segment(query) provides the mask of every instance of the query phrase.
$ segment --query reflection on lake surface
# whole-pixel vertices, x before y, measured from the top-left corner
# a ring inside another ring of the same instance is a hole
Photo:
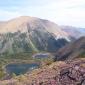
[[[30,71],[39,67],[39,64],[33,63],[29,64],[25,64],[23,63],[21,64],[10,64],[6,66],[6,69],[7,73],[11,74],[14,73],[17,75],[23,74],[27,72],[28,71]]]

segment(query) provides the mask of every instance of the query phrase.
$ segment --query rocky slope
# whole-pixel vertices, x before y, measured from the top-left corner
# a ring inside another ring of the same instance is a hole
[[[13,79],[8,80],[0,81],[0,85],[85,85],[85,59],[76,59],[71,61],[65,62],[62,61],[56,62],[48,66],[43,67],[39,69],[34,70],[32,73],[23,75],[24,76],[20,76]]]
[[[68,34],[60,29],[60,27],[54,23],[47,20],[39,19],[39,18],[24,16],[22,16],[8,21],[2,22],[0,22],[0,54],[2,53],[11,54],[15,53],[28,52],[33,52],[44,51],[53,52],[57,50],[61,47],[65,45],[69,39]]]
[[[80,55],[84,55],[82,56],[85,57],[85,37],[81,37],[81,38],[75,41],[74,42],[67,45],[60,49],[59,50],[55,55],[55,57],[56,55],[55,60],[60,60],[73,59],[80,56]]]

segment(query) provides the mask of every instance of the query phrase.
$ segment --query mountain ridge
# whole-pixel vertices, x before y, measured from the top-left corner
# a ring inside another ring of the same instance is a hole
[[[82,55],[83,53],[85,57],[85,37],[82,37],[77,40],[73,42],[68,44],[60,49],[59,50],[55,55],[55,60],[64,60],[73,59],[78,57]]]
[[[61,26],[61,29],[67,33],[70,37],[73,37],[77,39],[83,36],[85,36],[85,28],[81,28],[70,26]]]

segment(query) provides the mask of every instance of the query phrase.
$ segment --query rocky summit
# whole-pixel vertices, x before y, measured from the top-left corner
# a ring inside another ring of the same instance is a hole
[[[28,73],[22,76],[16,77],[13,79],[8,80],[0,81],[0,85],[85,85],[85,59],[83,58],[81,59],[77,59],[64,62],[62,61],[58,61],[51,64],[51,65],[40,68],[33,71],[29,74]]]

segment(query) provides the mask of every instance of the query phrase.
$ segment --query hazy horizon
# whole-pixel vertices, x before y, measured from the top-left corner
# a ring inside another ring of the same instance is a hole
[[[44,1],[36,0],[35,1],[33,0],[28,1],[30,0],[3,0],[2,2],[1,0],[0,7],[0,21],[5,21],[21,16],[28,16],[37,17],[42,19],[46,19],[56,23],[56,24],[63,25],[67,25],[72,26],[85,28],[85,2],[84,0],[42,0]]]

